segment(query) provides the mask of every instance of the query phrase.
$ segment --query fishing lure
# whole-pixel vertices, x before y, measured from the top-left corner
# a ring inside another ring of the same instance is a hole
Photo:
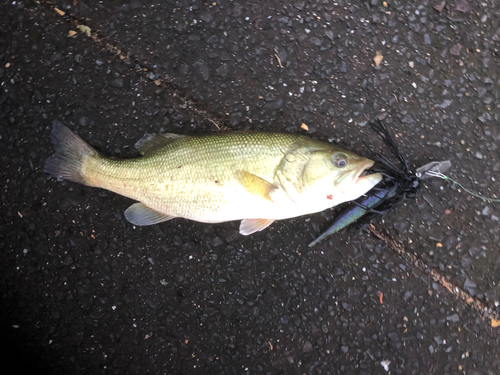
[[[371,128],[380,136],[393,155],[395,155],[402,167],[400,169],[395,165],[385,156],[379,153],[374,152],[369,146],[365,144],[372,155],[375,165],[371,170],[381,173],[384,178],[381,188],[376,188],[371,191],[367,195],[352,203],[351,207],[339,215],[331,226],[315,240],[309,244],[310,248],[322,240],[346,227],[356,221],[362,220],[364,223],[370,221],[374,216],[387,213],[408,198],[414,198],[420,186],[421,180],[434,176],[432,173],[445,173],[451,166],[451,161],[437,161],[429,163],[417,169],[415,175],[411,173],[407,161],[401,153],[385,125],[380,120],[376,123],[370,122]]]
[[[346,210],[338,216],[331,227],[307,246],[312,247],[325,238],[341,230],[362,217],[373,208],[374,209],[388,194],[395,189],[381,189],[372,195],[368,195],[358,202],[358,204],[353,207]]]

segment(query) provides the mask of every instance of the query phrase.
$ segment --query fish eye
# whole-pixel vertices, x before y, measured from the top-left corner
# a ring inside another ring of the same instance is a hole
[[[342,168],[346,166],[347,164],[347,157],[345,154],[341,153],[337,153],[337,154],[332,155],[332,161],[334,165],[340,168]]]

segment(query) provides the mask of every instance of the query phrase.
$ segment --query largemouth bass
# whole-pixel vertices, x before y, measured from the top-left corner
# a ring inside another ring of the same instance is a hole
[[[382,180],[381,173],[365,175],[365,171],[373,165],[372,161],[335,146],[303,136],[288,134],[256,132],[231,132],[200,136],[185,136],[174,134],[147,135],[135,145],[143,156],[135,159],[122,160],[105,157],[72,132],[61,122],[55,121],[52,133],[55,154],[47,160],[45,170],[53,176],[90,186],[103,188],[138,201],[125,211],[125,218],[134,225],[151,225],[179,217],[207,223],[216,223],[237,220],[241,220],[240,233],[246,235],[262,230],[276,220],[285,219],[321,211],[347,201],[353,200],[364,194]]]

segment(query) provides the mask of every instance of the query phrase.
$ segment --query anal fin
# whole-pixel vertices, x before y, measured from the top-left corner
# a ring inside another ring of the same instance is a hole
[[[140,226],[144,226],[156,224],[170,220],[176,217],[174,217],[157,211],[149,207],[142,203],[135,203],[128,208],[124,213],[126,219],[132,224]]]
[[[260,231],[266,228],[270,225],[276,220],[273,219],[245,219],[241,221],[239,232],[243,235],[249,235],[256,232]]]

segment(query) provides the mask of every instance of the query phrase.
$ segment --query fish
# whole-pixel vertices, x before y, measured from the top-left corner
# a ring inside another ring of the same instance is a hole
[[[142,156],[131,159],[117,159],[104,156],[83,140],[60,121],[55,120],[53,124],[52,137],[55,153],[46,161],[45,171],[55,178],[71,181],[92,187],[105,189],[137,201],[125,211],[125,218],[134,225],[141,226],[157,224],[176,218],[183,218],[205,223],[217,223],[241,220],[239,231],[244,236],[265,229],[275,221],[319,212],[362,196],[382,180],[381,173],[367,173],[375,162],[334,145],[316,140],[306,136],[283,133],[251,132],[227,132],[196,136],[188,136],[170,133],[162,134],[147,134],[135,144]]]

